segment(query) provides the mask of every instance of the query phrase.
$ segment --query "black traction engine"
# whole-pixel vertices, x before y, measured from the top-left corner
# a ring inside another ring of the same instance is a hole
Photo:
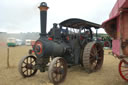
[[[47,34],[46,32],[47,12],[48,8],[46,3],[44,2],[42,2],[39,7],[40,11],[41,29],[40,37],[35,43],[33,47],[33,50],[35,55],[29,54],[29,55],[24,57],[21,60],[19,64],[19,70],[20,74],[24,77],[30,77],[34,75],[37,71],[38,70],[40,70],[40,72],[45,72],[47,69],[49,78],[52,83],[57,84],[63,81],[64,81],[65,78],[67,73],[67,68],[70,67],[77,65],[81,65],[81,67],[85,69],[86,72],[90,73],[96,71],[100,69],[103,63],[104,53],[102,45],[96,40],[94,40],[94,38],[92,28],[95,28],[96,30],[101,27],[100,26],[99,24],[94,23],[80,19],[74,18],[68,19],[58,24],[54,23],[53,26]]]

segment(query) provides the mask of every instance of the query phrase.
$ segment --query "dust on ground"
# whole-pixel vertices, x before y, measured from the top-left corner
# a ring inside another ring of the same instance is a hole
[[[82,66],[75,66],[68,69],[68,73],[65,81],[59,85],[128,85],[128,82],[124,81],[120,76],[118,70],[118,68],[119,60],[111,55],[110,55],[107,53],[112,51],[110,50],[105,50],[104,61],[102,68],[98,71],[90,74],[86,73],[81,67]],[[7,68],[7,62],[6,64],[7,58],[7,47],[0,47],[0,85],[54,85],[49,81],[47,72],[42,73],[38,71],[35,76],[28,78],[22,78],[18,71],[18,64],[21,58],[24,56],[28,55],[28,50],[32,47],[28,46],[19,46],[15,47],[10,47],[10,68]]]

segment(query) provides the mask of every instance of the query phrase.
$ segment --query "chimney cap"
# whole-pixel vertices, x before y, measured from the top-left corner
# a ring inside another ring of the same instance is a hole
[[[42,2],[40,5],[40,6],[47,7],[47,3],[46,2]]]

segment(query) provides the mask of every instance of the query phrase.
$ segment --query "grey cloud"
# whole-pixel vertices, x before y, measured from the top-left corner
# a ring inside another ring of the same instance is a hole
[[[58,23],[66,19],[75,17],[95,22],[100,24],[105,20],[108,18],[110,12],[116,1],[117,0],[46,0],[47,3],[50,8],[48,11],[48,25],[47,23],[48,30],[52,27],[52,23],[56,22]],[[39,9],[37,8],[42,0],[1,0],[0,5],[0,31],[4,30],[3,29],[8,32],[33,32],[31,31],[39,32],[40,30],[40,21]]]

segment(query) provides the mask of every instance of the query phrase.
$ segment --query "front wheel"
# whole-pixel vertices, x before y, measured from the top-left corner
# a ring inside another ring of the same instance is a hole
[[[31,55],[29,56],[27,56],[23,57],[19,63],[19,68],[18,69],[20,74],[24,77],[30,77],[34,75],[35,75],[35,74],[37,71],[37,69],[32,68],[35,66],[36,62],[36,57]]]
[[[57,84],[63,82],[65,80],[67,72],[67,64],[65,60],[64,59],[60,57],[57,57],[53,59],[50,64],[48,71],[48,75],[50,80],[53,84]]]

